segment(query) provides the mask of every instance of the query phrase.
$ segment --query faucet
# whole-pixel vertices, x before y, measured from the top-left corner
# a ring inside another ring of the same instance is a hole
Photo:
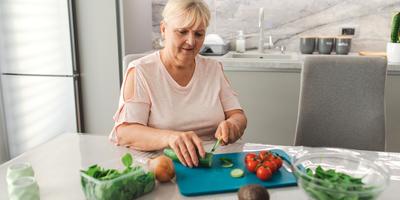
[[[276,46],[275,49],[280,50],[281,54],[285,54],[286,48],[283,44],[282,46]]]
[[[264,13],[264,8],[260,8],[259,11],[259,16],[258,23],[259,33],[258,50],[261,53],[263,53],[264,49],[264,33],[263,29]]]
[[[260,53],[264,53],[264,28],[263,24],[264,20],[264,8],[260,8],[259,11],[259,18],[258,23],[259,33],[258,50]],[[272,49],[274,45],[272,40],[272,36],[270,35],[268,39],[267,47],[268,49]]]

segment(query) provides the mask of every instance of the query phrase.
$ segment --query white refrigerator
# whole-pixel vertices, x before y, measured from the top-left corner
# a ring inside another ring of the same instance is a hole
[[[3,99],[3,111],[4,109],[6,135],[10,157],[12,158],[61,134],[69,132],[77,132],[81,129],[79,107],[79,72],[75,64],[72,16],[71,14],[72,0],[0,0],[0,41],[1,95]]]

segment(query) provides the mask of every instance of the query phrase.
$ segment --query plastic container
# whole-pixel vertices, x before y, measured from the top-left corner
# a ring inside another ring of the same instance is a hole
[[[85,195],[87,200],[128,200],[140,197],[141,196],[152,191],[155,186],[155,175],[151,172],[147,172],[142,168],[141,168],[132,172],[110,180],[99,180],[87,175],[83,172],[81,172],[81,181],[82,189]]]
[[[15,180],[10,184],[8,188],[9,194],[9,200],[28,200],[26,199],[33,200],[39,200],[40,196],[39,187],[34,177],[26,176],[25,177],[21,177]]]
[[[242,30],[240,30],[239,32],[238,30],[238,35],[236,41],[236,52],[240,53],[244,53],[245,51],[245,45],[246,47],[245,38]]]
[[[30,163],[16,163],[18,164],[14,164],[8,167],[7,172],[7,182],[9,186],[11,183],[19,178],[24,177],[34,177],[34,172],[32,167]]]
[[[298,179],[298,186],[308,195],[310,199],[327,199],[331,200],[342,199],[354,199],[358,200],[365,199],[371,200],[376,199],[382,191],[386,188],[389,183],[389,173],[388,169],[371,161],[349,153],[336,151],[323,148],[317,148],[310,152],[303,152],[295,156],[293,160],[294,173]],[[326,183],[326,179],[321,179],[308,175],[305,171],[306,167],[315,172],[315,170],[319,165],[325,170],[333,169],[337,172],[341,172],[356,178],[361,178],[363,186],[356,184],[334,185]]]

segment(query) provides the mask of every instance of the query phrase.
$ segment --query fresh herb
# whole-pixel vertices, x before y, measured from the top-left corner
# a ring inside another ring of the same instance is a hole
[[[232,159],[223,157],[222,157],[218,160],[220,160],[221,164],[222,167],[227,168],[233,167],[233,163]]]
[[[368,193],[372,188],[367,186],[363,183],[361,178],[356,178],[351,176],[344,173],[338,172],[332,169],[325,170],[319,165],[314,171],[308,168],[306,170],[306,174],[314,179],[310,178],[303,183],[303,186],[306,192],[311,195],[314,199],[323,200],[366,200],[375,199],[375,195],[372,191]],[[327,189],[322,190],[321,187],[325,188]]]
[[[86,175],[81,175],[81,181],[82,187],[87,199],[106,200],[119,199],[123,200],[136,198],[153,190],[155,185],[155,175],[151,172],[145,172],[143,168],[139,166],[132,166],[133,160],[131,155],[128,153],[121,158],[122,162],[125,167],[125,169],[121,171],[114,169],[104,169],[97,165],[92,165],[86,170],[81,170],[81,173]],[[90,179],[92,177],[97,180]]]
[[[132,164],[132,159],[133,161],[131,154],[128,153],[126,154],[122,157],[122,162],[126,168],[130,168],[130,167]]]

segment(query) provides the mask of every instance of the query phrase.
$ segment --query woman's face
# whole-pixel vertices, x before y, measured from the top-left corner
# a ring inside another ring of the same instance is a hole
[[[166,23],[162,21],[160,28],[162,34],[164,38],[164,49],[169,52],[167,53],[179,62],[183,62],[184,63],[189,62],[193,62],[194,58],[199,52],[203,44],[205,38],[206,28],[203,22],[198,25],[194,25],[191,27],[181,27],[180,24],[184,23],[184,19],[180,18],[174,18]]]

